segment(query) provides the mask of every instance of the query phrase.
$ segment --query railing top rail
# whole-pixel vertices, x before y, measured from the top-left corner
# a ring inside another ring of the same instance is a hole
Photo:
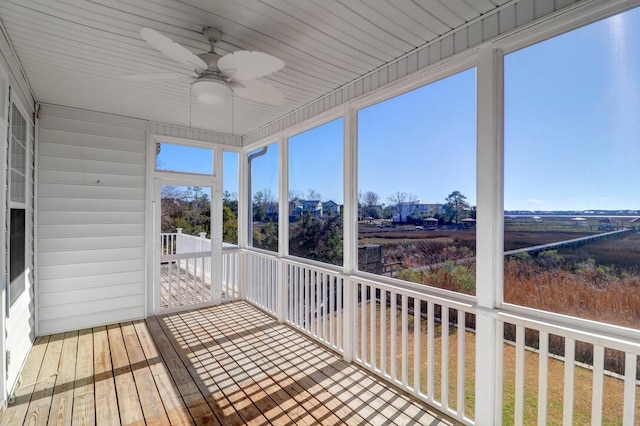
[[[354,281],[374,287],[421,300],[435,303],[455,309],[459,309],[468,312],[475,312],[475,304],[468,301],[457,300],[439,295],[436,295],[429,292],[432,288],[426,285],[416,288],[406,288],[402,286],[394,284],[384,283],[363,278],[356,276],[349,277]]]
[[[280,260],[288,264],[306,268],[310,268],[323,273],[334,274],[344,279],[348,279],[401,294],[432,302],[456,309],[460,309],[469,312],[475,311],[475,297],[473,296],[450,292],[425,285],[411,283],[376,275],[371,278],[363,277],[359,275],[352,275],[344,274],[338,267],[334,267],[327,265],[318,266],[316,262],[287,258],[280,258],[276,255],[252,248],[250,249],[244,249],[249,253],[262,257],[274,260]]]
[[[625,340],[636,341],[640,341],[640,329],[636,329],[597,321],[533,308],[517,305],[507,303],[503,303],[499,310],[495,310],[496,318],[498,313],[505,315],[510,314],[517,317],[528,318],[545,323],[562,326],[570,329],[583,330],[588,330],[597,334],[609,336],[613,335]]]
[[[312,268],[316,270],[321,272],[326,273],[337,275],[344,277],[342,270],[338,266],[332,267],[329,265],[322,264],[321,266],[316,264],[321,262],[308,262],[296,260],[289,258],[283,258],[282,261],[290,265],[297,266],[305,268]]]
[[[243,248],[242,251],[251,254],[262,257],[271,259],[276,260],[278,259],[277,253],[269,251],[269,250],[252,247],[247,247],[249,248]]]
[[[210,254],[210,252],[198,252],[186,253],[176,254],[164,255],[160,257],[161,262],[170,261],[189,259],[201,258],[208,257]]]
[[[545,332],[552,334],[585,342],[638,355],[640,355],[640,343],[639,341],[618,336],[601,333],[569,326],[526,317],[520,315],[504,312],[498,312],[498,319],[501,321]]]

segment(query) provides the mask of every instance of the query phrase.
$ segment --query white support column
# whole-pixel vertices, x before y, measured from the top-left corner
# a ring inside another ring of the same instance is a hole
[[[344,183],[343,224],[344,235],[343,240],[343,272],[345,276],[350,277],[358,268],[357,227],[358,201],[357,176],[357,114],[355,110],[347,105],[344,110],[343,173],[343,179]],[[356,302],[357,297],[355,293],[356,283],[347,277],[344,282],[343,313],[343,356],[345,361],[350,362],[353,358],[354,347],[353,343],[357,337],[354,325]]]
[[[246,292],[248,275],[247,273],[246,250],[248,243],[248,235],[250,225],[247,214],[249,207],[247,203],[248,197],[248,162],[246,150],[242,150],[239,154],[239,163],[238,167],[239,173],[238,198],[238,245],[240,250],[238,254],[238,295],[241,300],[246,299]]]
[[[286,136],[280,135],[278,146],[279,150],[278,154],[279,174],[279,202],[278,255],[278,259],[276,287],[276,306],[277,318],[280,323],[286,321],[286,314],[287,308],[286,304],[287,298],[286,265],[281,259],[288,254],[289,248],[289,226],[288,179],[288,140]]]
[[[214,170],[216,177],[215,185],[211,189],[211,202],[210,229],[211,245],[210,249],[211,275],[211,296],[213,304],[218,304],[222,303],[222,283],[223,279],[222,246],[222,228],[223,224],[222,203],[222,197],[223,161],[223,150],[219,148],[214,151]]]
[[[358,199],[357,176],[357,114],[355,110],[349,106],[345,106],[344,114],[343,177],[343,190],[344,194],[343,213],[344,242],[343,253],[343,272],[348,276],[358,269],[357,260],[358,252],[357,243],[358,239],[357,230]]]
[[[495,308],[502,304],[503,276],[503,94],[503,63],[502,52],[487,45],[479,50],[477,68],[477,200],[476,291],[478,307],[476,318],[476,365],[483,368],[476,368],[476,404],[475,423],[481,425],[501,425],[502,364],[502,329],[496,318]]]

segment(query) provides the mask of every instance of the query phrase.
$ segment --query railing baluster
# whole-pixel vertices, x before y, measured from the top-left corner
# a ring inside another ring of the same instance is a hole
[[[427,311],[427,365],[428,369],[427,380],[427,392],[429,401],[434,402],[435,400],[435,347],[435,338],[434,303],[429,301]]]
[[[603,396],[604,374],[604,347],[599,345],[594,345],[593,370],[592,402],[592,412],[591,425],[602,425]]]
[[[311,330],[310,321],[311,315],[310,310],[311,294],[311,286],[310,273],[308,268],[304,268],[304,277],[305,297],[304,309],[305,311],[304,328],[309,334]]]
[[[174,261],[169,261],[168,264],[169,278],[168,282],[169,290],[169,302],[168,304],[171,309],[175,306],[175,300],[176,300],[178,296],[176,294],[174,298],[174,287],[177,288],[174,283],[174,277],[173,279],[174,273],[173,274],[174,265]]]
[[[403,294],[401,301],[401,367],[402,371],[401,373],[402,383],[404,387],[408,386],[408,297]]]
[[[457,404],[456,411],[460,417],[464,417],[465,389],[466,368],[465,364],[466,356],[466,319],[465,312],[461,310],[458,310],[457,327],[457,333],[458,335],[457,344]]]
[[[566,337],[564,340],[564,401],[562,412],[562,424],[565,426],[571,426],[573,423],[573,392],[575,384],[574,383],[576,348],[575,340]]]
[[[636,354],[630,353],[625,353],[625,368],[624,391],[623,420],[623,425],[630,426],[634,424],[636,393],[637,356]]]
[[[539,331],[539,360],[538,383],[538,426],[544,426],[547,421],[547,417],[548,371],[548,357],[549,336],[547,332]]]
[[[329,331],[330,329],[329,342],[330,346],[337,347],[335,336],[335,331],[336,313],[335,306],[336,278],[332,275],[327,276],[329,280],[328,284],[329,288],[328,298],[329,296]]]
[[[303,329],[305,324],[304,319],[304,299],[305,295],[304,282],[304,270],[300,267],[296,267],[297,271],[297,276],[298,298],[298,312],[297,323],[299,328]]]
[[[524,396],[525,362],[525,327],[518,325],[516,327],[516,350],[515,373],[515,415],[514,413],[515,424],[521,425],[524,421]]]
[[[366,324],[367,326],[366,318],[367,296],[367,292],[369,287],[363,284],[360,284],[360,298],[361,302],[360,306],[361,322],[360,326],[361,326],[361,357],[363,363],[366,364],[367,362],[367,353]]]
[[[381,299],[380,306],[381,310],[380,315],[380,324],[381,322],[380,331],[380,368],[383,375],[387,376],[387,354],[386,356],[387,349],[386,345],[387,341],[387,291],[381,288]]]
[[[414,367],[413,387],[415,395],[419,395],[421,386],[420,374],[421,372],[421,362],[420,364],[421,356],[421,307],[422,301],[414,297],[413,302],[414,338]]]
[[[447,306],[441,305],[441,403],[445,410],[449,407],[448,396],[449,392],[449,323],[448,319],[449,315],[449,309]]]
[[[323,297],[322,304],[322,322],[323,336],[323,340],[327,342],[331,342],[328,336],[328,329],[327,331],[328,323],[328,317],[329,313],[328,304],[329,303],[328,298],[328,284],[327,280],[329,275],[322,273],[322,281],[321,279],[322,287],[322,299]]]
[[[390,313],[391,317],[391,345],[390,349],[391,355],[391,378],[393,382],[397,382],[397,351],[396,347],[397,335],[397,294],[390,291],[391,303]]]
[[[325,292],[324,279],[324,273],[317,273],[318,287],[317,297],[318,301],[317,306],[317,333],[321,341],[323,341],[326,339],[324,318],[325,320],[325,303],[324,296]]]
[[[370,326],[369,330],[370,338],[370,360],[371,368],[375,369],[377,364],[376,357],[376,335],[377,331],[376,324],[376,315],[377,303],[375,295],[376,289],[372,287],[370,295]]]
[[[311,333],[315,338],[318,335],[317,330],[317,275],[315,271],[310,271],[311,287]]]
[[[338,308],[337,325],[337,344],[340,349],[344,351],[343,340],[343,330],[344,308],[343,296],[344,288],[344,279],[338,276],[337,283],[338,288],[337,293],[337,304]],[[351,309],[351,307],[348,308]]]

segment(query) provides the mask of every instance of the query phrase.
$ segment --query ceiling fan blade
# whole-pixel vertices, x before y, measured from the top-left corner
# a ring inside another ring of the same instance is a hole
[[[181,73],[166,72],[162,73],[136,74],[128,75],[124,75],[119,77],[125,80],[137,82],[158,81],[167,81],[182,78],[188,78],[187,74]]]
[[[241,98],[269,105],[280,106],[284,104],[284,96],[277,88],[272,85],[256,80],[241,81],[244,87],[234,88],[234,94],[240,98]]]
[[[262,52],[248,51],[244,50],[230,53],[219,59],[218,63],[218,67],[225,77],[229,77],[235,80],[251,80],[268,75],[281,69],[285,65],[283,61],[278,58]]]
[[[150,28],[142,28],[140,31],[141,37],[154,48],[177,62],[187,65],[191,65],[203,70],[207,69],[207,65],[203,60],[181,45],[173,41],[169,38]]]

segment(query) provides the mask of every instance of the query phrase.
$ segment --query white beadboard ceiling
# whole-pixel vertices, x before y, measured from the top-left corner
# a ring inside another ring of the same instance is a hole
[[[474,23],[479,23],[477,42],[499,34],[501,22],[495,19],[495,31],[485,28],[484,18],[503,14],[512,27],[526,22],[576,2],[568,0],[368,0],[0,0],[0,19],[15,50],[37,101],[140,118],[163,123],[238,135],[246,135],[293,113],[367,74],[451,34],[451,54],[456,53],[459,40],[453,37],[458,29],[469,30],[461,49],[470,47]],[[216,46],[219,55],[241,49],[262,51],[281,58],[287,66],[265,79],[283,92],[286,100],[284,106],[274,107],[239,99],[219,107],[203,106],[190,97],[188,81],[142,83],[123,80],[120,75],[186,70],[149,46],[140,36],[140,28],[149,27],[159,31],[196,53],[208,51],[209,47],[201,29],[213,25],[223,31],[223,41]],[[417,54],[415,69],[419,68]]]

